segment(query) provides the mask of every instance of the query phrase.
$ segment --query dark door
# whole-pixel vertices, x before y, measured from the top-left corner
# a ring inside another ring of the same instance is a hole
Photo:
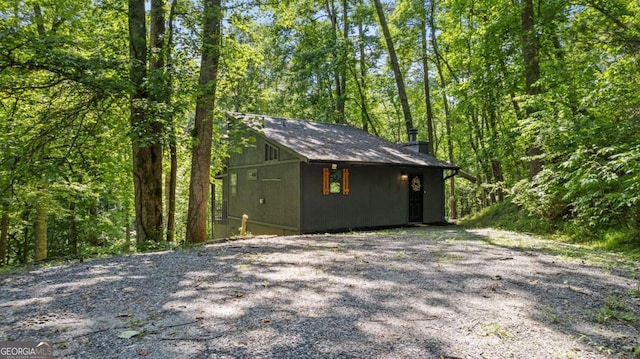
[[[420,175],[409,175],[408,187],[409,193],[409,222],[423,222],[423,177]]]

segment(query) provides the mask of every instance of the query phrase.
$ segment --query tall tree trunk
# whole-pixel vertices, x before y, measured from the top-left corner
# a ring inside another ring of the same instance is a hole
[[[348,53],[348,48],[344,45],[348,39],[348,15],[347,0],[342,0],[342,16],[343,28],[340,34],[339,28],[337,10],[335,4],[335,0],[325,0],[325,8],[328,14],[332,27],[332,33],[334,44],[334,56],[335,66],[333,75],[335,88],[335,102],[336,123],[345,123],[346,86],[347,59]]]
[[[421,36],[422,54],[423,76],[425,99],[427,127],[428,141],[428,150],[430,154],[434,154],[434,135],[433,114],[431,102],[429,75],[428,55],[427,20],[426,4],[421,7]]]
[[[434,1],[430,1],[430,6],[429,23],[431,32],[432,44],[435,60],[436,69],[439,77],[441,93],[445,115],[445,122],[447,138],[447,149],[448,161],[451,163],[455,163],[453,147],[452,130],[451,118],[450,114],[449,105],[445,90],[445,79],[441,63],[436,33],[436,29],[434,17],[435,15],[435,6]],[[455,175],[449,179],[449,218],[454,219],[458,218],[457,204],[455,190]]]
[[[168,179],[167,198],[167,241],[171,242],[175,241],[175,223],[176,201],[177,175],[177,169],[178,165],[177,158],[177,143],[175,121],[173,113],[169,113],[169,140],[170,166]],[[168,21],[168,32],[166,48],[166,64],[168,64],[167,75],[167,97],[166,101],[167,105],[171,105],[171,99],[173,84],[173,72],[171,55],[173,45],[174,29],[174,20],[176,12],[177,0],[173,0],[171,4]]]
[[[528,96],[534,96],[540,93],[537,83],[540,78],[540,71],[538,51],[538,42],[535,28],[535,24],[533,0],[522,0],[521,5],[522,29],[522,49],[524,65],[525,81],[525,91]],[[529,176],[532,177],[539,173],[542,169],[542,161],[538,158],[542,153],[542,149],[539,144],[535,143],[538,139],[533,137],[532,141],[527,148],[526,153],[529,158]],[[535,107],[527,106],[525,115],[530,116],[537,111]]]
[[[162,125],[160,121],[154,121],[148,112],[146,104],[149,96],[149,92],[145,83],[147,79],[147,51],[145,9],[145,0],[129,0],[129,32],[130,54],[130,77],[134,90],[131,96],[130,113],[130,120],[132,132],[132,155],[135,198],[136,226],[136,233],[138,244],[149,240],[158,241],[162,239],[162,147],[161,143]]]
[[[34,247],[34,259],[37,261],[42,260],[47,258],[47,236],[48,214],[48,207],[46,202],[48,187],[48,181],[39,189],[40,195],[36,203],[36,217],[34,225],[35,246]]]
[[[408,139],[409,130],[413,128],[413,122],[406,92],[404,80],[402,75],[394,45],[391,36],[386,20],[383,8],[380,0],[374,0],[375,5],[381,29],[383,33],[389,54],[389,59],[391,63],[395,78],[404,118],[406,134]]]
[[[354,61],[352,68],[354,78],[360,100],[360,107],[362,127],[365,132],[369,132],[371,126],[372,131],[376,136],[378,132],[372,122],[368,109],[367,88],[366,76],[367,72],[365,45],[365,34],[362,22],[358,22],[358,30],[359,72],[356,68],[356,64]],[[359,1],[362,5],[362,0]]]
[[[222,12],[220,0],[204,0],[203,29],[203,40],[200,75],[199,83],[201,88],[201,92],[197,99],[194,130],[195,144],[192,151],[192,158],[186,238],[188,242],[195,243],[205,242],[207,235],[207,206],[209,197],[213,115],[220,49],[221,25]]]
[[[494,104],[498,102],[492,96],[487,99],[488,107],[487,125],[489,134],[489,146],[491,147],[489,152],[491,159],[490,158],[491,166],[491,171],[494,182],[497,186],[494,192],[497,196],[497,202],[504,202],[504,194],[502,188],[504,184],[504,177],[502,163],[498,149],[499,145],[497,140],[499,132],[498,125],[498,118],[496,109]]]
[[[347,97],[347,72],[349,48],[347,45],[349,38],[348,0],[342,0],[342,13],[343,23],[341,46],[339,47],[341,60],[339,65],[337,77],[340,79],[339,84],[340,89],[338,95],[337,109],[341,123],[345,123],[346,121],[345,109]]]
[[[171,242],[175,242],[175,225],[176,203],[177,174],[178,163],[177,158],[177,147],[174,139],[169,145],[170,155],[170,165],[168,183],[169,181],[167,198],[168,196],[167,227],[167,241]]]
[[[2,208],[2,214],[0,220],[0,266],[8,264],[7,257],[8,232],[9,230],[9,206],[5,203]]]

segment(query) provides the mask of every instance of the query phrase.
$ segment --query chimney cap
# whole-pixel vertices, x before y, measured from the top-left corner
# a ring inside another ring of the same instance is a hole
[[[408,133],[409,141],[410,142],[416,142],[417,140],[417,136],[418,130],[414,128],[410,128],[407,132]]]

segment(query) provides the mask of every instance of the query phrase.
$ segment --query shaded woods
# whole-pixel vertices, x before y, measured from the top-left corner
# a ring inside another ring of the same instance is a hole
[[[554,221],[587,237],[618,230],[637,248],[640,217],[640,7],[636,0],[470,1],[387,0],[215,1],[158,0],[150,1],[5,1],[0,4],[0,175],[0,264],[15,264],[52,257],[96,255],[163,246],[185,238],[196,243],[210,237],[208,205],[189,201],[208,195],[206,183],[223,165],[227,152],[240,149],[250,139],[231,131],[224,112],[238,111],[348,124],[396,142],[405,140],[407,127],[414,126],[436,155],[463,168],[462,174],[449,182],[449,217],[465,216],[506,199],[531,215]]]

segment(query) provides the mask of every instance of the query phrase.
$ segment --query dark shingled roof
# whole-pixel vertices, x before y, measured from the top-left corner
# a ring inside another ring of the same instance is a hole
[[[417,152],[402,146],[372,135],[362,130],[347,125],[343,125],[304,121],[259,115],[234,113],[232,116],[241,120],[260,132],[268,139],[290,150],[303,160],[307,162],[340,162],[374,164],[386,164],[410,166],[431,167],[450,169],[458,169],[458,167],[429,155]]]

